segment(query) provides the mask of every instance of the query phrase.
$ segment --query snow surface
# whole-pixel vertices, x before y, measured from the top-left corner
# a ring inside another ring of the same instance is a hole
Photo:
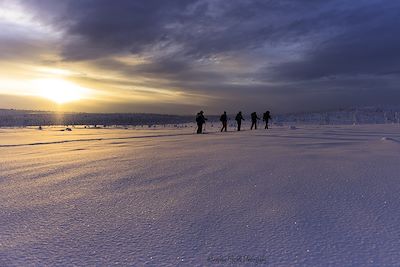
[[[400,125],[382,125],[328,126],[296,126],[295,132],[286,126],[265,130],[219,133],[217,127],[208,127],[209,134],[195,135],[193,127],[178,129],[75,129],[71,132],[62,132],[59,128],[29,129],[0,129],[0,266],[56,266],[165,265],[205,266],[241,264],[248,265],[264,264],[274,266],[302,265],[307,266],[374,266],[397,265],[400,261],[400,186],[399,179]]]

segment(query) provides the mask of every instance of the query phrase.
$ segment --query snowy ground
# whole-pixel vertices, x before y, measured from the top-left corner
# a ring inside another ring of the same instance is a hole
[[[310,266],[373,266],[396,265],[400,262],[400,174],[400,125],[366,125],[362,126],[298,126],[297,130],[279,126],[269,130],[215,133],[216,127],[208,129],[209,133],[204,135],[193,135],[194,128],[133,130],[129,129],[75,129],[71,132],[61,132],[56,127],[39,131],[35,129],[0,129],[0,266],[54,265],[138,265],[149,264],[154,266],[183,264],[189,266],[245,264],[265,264],[273,266],[305,265]]]

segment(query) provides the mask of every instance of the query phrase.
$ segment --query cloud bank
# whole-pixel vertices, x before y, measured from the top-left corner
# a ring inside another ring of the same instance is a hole
[[[98,100],[95,111],[115,109],[129,112],[133,111],[183,113],[191,113],[200,108],[215,113],[225,110],[259,110],[270,109],[281,112],[329,109],[353,105],[393,104],[400,95],[399,87],[400,61],[400,36],[399,31],[400,3],[388,0],[332,1],[313,0],[305,1],[286,0],[274,1],[171,0],[167,1],[155,0],[140,1],[120,0],[73,0],[57,1],[47,0],[11,1],[2,0],[0,4],[3,10],[0,22],[0,64],[14,63],[33,64],[49,67],[66,68],[74,73],[67,78],[79,83],[93,87],[113,101]],[[15,14],[4,14],[6,10],[23,10],[28,15],[19,21]]]

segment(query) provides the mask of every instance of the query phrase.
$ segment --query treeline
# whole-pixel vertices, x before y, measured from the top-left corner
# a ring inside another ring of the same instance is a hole
[[[118,114],[86,113],[66,113],[50,112],[34,111],[12,110],[0,110],[0,127],[13,127],[36,126],[65,125],[104,125],[108,126],[113,125],[151,125],[174,124],[193,122],[193,116],[166,115],[158,114],[126,114],[122,113]]]
[[[386,107],[368,107],[352,108],[323,112],[313,112],[293,114],[278,115],[274,117],[274,122],[277,122],[289,124],[308,124],[331,125],[366,124],[385,124],[400,123],[400,106],[388,106]]]
[[[55,125],[96,125],[100,126],[125,125],[130,125],[134,126],[143,125],[161,125],[174,124],[195,123],[195,115],[179,116],[181,115],[143,114],[138,113],[134,114],[118,113],[114,114],[100,113],[64,113],[52,112],[0,109],[0,127],[48,126]],[[272,122],[276,125],[283,124],[318,124],[322,125],[355,124],[371,124],[400,123],[400,106],[387,106],[385,107],[366,107],[343,109],[334,111],[322,112],[315,112],[288,114],[274,114]],[[213,116],[207,115],[209,123],[219,123],[219,116]],[[230,124],[234,123],[234,115],[227,115],[230,120]],[[243,113],[247,123],[250,118],[250,114]]]

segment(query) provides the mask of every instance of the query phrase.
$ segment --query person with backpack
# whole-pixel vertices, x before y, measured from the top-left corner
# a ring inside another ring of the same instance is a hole
[[[222,133],[225,129],[225,132],[227,132],[227,122],[228,120],[227,115],[225,110],[224,112],[220,117],[220,121],[222,122],[222,126],[221,131]]]
[[[242,119],[244,122],[244,119],[242,115],[242,113],[240,110],[239,112],[236,116],[235,119],[237,123],[237,131],[240,131],[241,129],[241,125]]]
[[[263,115],[263,121],[265,121],[265,129],[269,129],[268,126],[269,120],[272,119],[270,115],[270,111],[266,111]]]
[[[196,118],[197,128],[198,126],[197,130],[197,134],[199,134],[203,133],[203,124],[205,124],[205,123],[207,119],[207,118],[204,117],[204,113],[203,111],[199,111],[201,112],[197,113]]]
[[[252,112],[254,113],[251,113],[251,118],[252,122],[251,129],[252,130],[254,126],[255,130],[257,130],[257,120],[260,120],[260,118],[258,117],[256,112]]]

